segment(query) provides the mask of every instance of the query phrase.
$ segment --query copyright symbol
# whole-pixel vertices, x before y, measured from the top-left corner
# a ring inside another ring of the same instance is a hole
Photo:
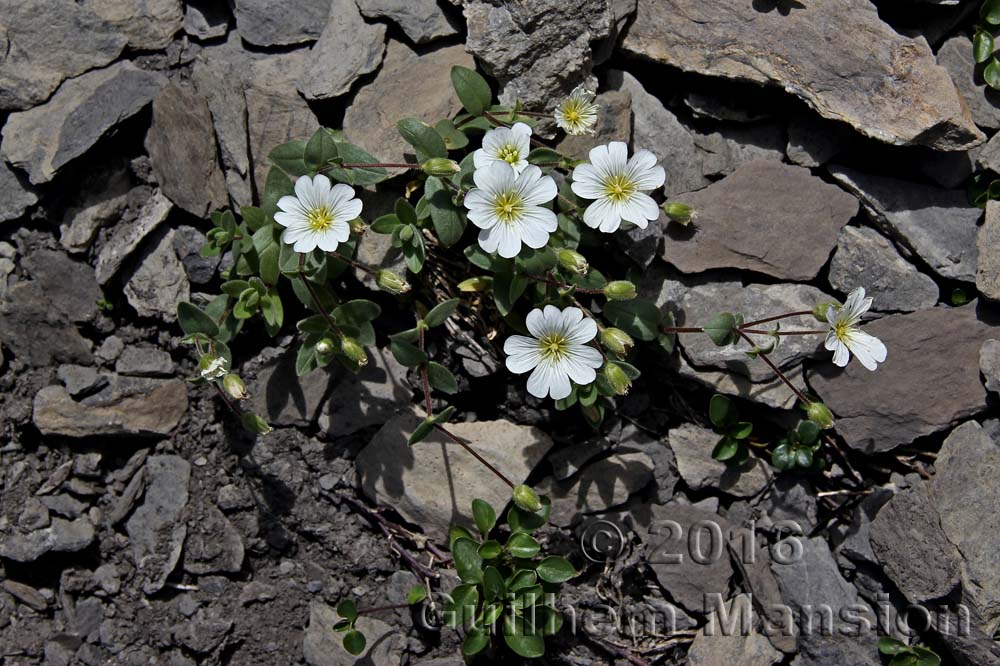
[[[618,526],[608,520],[597,520],[589,524],[582,533],[580,539],[581,550],[586,558],[594,562],[602,563],[616,559],[621,553],[624,548],[624,537]]]

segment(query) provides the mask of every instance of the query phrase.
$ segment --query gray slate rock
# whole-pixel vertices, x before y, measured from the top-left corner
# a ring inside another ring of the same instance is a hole
[[[186,572],[196,575],[203,575],[215,573],[235,573],[241,570],[245,554],[244,545],[239,531],[220,510],[213,505],[207,503],[196,510],[187,522],[188,528],[184,549],[182,566]]]
[[[900,491],[881,508],[870,527],[870,538],[873,551],[887,574],[910,601],[919,603],[948,596],[960,582],[959,553],[948,539],[941,527],[940,518],[923,483]]]
[[[874,640],[863,640],[857,637],[842,635],[825,636],[820,634],[805,636],[800,643],[800,652],[792,662],[792,666],[829,666],[834,663],[840,666],[882,666],[882,662]]]
[[[980,371],[985,378],[985,385],[987,390],[996,393],[1000,393],[1000,340],[991,339],[985,341],[980,349],[979,362]]]
[[[107,377],[99,374],[94,367],[65,364],[58,368],[57,375],[66,387],[68,392],[74,397],[79,397],[97,391],[108,383]]]
[[[979,227],[976,237],[976,244],[978,253],[975,279],[977,288],[982,295],[991,300],[1000,301],[1000,202],[990,200],[987,205],[984,223]]]
[[[153,173],[164,195],[179,207],[199,217],[206,217],[209,212],[228,205],[224,176],[219,166],[214,131],[208,105],[190,86],[171,83],[162,89],[152,105],[152,123],[146,135],[145,146],[151,161]]]
[[[43,0],[27,3],[16,0],[3,0],[0,5],[0,52],[5,53],[4,66],[0,70],[0,110],[23,110],[44,102],[64,80],[80,75],[90,69],[107,65],[119,55],[127,42],[127,37],[81,4],[59,0]]]
[[[182,263],[189,280],[192,284],[201,285],[206,284],[212,280],[221,260],[221,256],[207,257],[201,256],[200,252],[207,240],[206,235],[200,230],[190,226],[181,226],[174,230],[173,245],[175,253]]]
[[[308,99],[326,99],[340,96],[349,91],[352,85],[358,78],[375,70],[381,63],[385,49],[386,27],[381,23],[370,24],[363,19],[354,0],[333,0],[331,8],[331,18],[311,51],[313,65],[307,68],[298,82],[298,89]]]
[[[150,245],[140,258],[136,268],[125,286],[124,291],[129,303],[141,317],[158,317],[165,321],[175,321],[177,302],[190,300],[190,285],[182,264],[174,251],[174,233],[172,229],[159,234],[150,241]]]
[[[424,44],[436,39],[457,34],[459,31],[435,0],[356,0],[358,8],[365,17],[373,19],[386,18],[397,24],[411,41],[417,44]]]
[[[181,30],[184,16],[181,0],[83,0],[83,5],[105,20],[128,38],[128,46],[133,50],[156,50],[165,48],[172,42],[174,34]]]
[[[868,452],[881,452],[909,443],[918,437],[939,431],[986,408],[986,392],[979,377],[979,351],[984,340],[997,336],[997,328],[977,320],[975,303],[961,308],[936,308],[907,314],[891,315],[865,325],[863,330],[881,339],[888,349],[887,360],[872,374],[853,359],[844,370],[826,362],[810,370],[808,377],[811,386],[837,417],[837,430],[852,448]]]
[[[365,149],[380,161],[401,162],[413,149],[402,139],[393,122],[384,122],[385,118],[413,117],[432,123],[451,115],[461,107],[450,83],[450,70],[455,64],[474,69],[475,63],[462,46],[450,46],[421,54],[416,53],[403,43],[389,41],[382,66],[374,80],[359,90],[344,117],[343,128],[349,140]],[[437,94],[427,95],[426,90],[436,90]]]
[[[93,320],[97,313],[96,302],[103,296],[95,278],[95,272],[89,265],[71,259],[61,252],[46,250],[38,250],[25,257],[23,263],[33,281],[38,285],[48,298],[51,306],[66,316],[72,322],[87,322]]]
[[[758,631],[743,632],[738,630],[733,632],[722,631],[726,621],[720,619],[717,614],[713,614],[710,624],[697,632],[687,654],[688,666],[770,666],[783,658],[782,653],[772,647],[767,637]],[[734,617],[734,602],[730,601],[727,605],[727,617]],[[715,627],[711,631],[708,627]]]
[[[303,635],[303,656],[308,666],[352,666],[359,662],[359,656],[350,655],[342,646],[342,636],[332,628],[341,619],[334,608],[315,600],[309,604],[309,623]],[[361,663],[377,666],[399,666],[406,647],[406,638],[398,631],[378,618],[368,615],[362,615],[357,622],[357,629],[365,634],[367,641],[366,650],[360,657]]]
[[[644,452],[616,454],[585,466],[581,472],[570,481],[558,482],[551,477],[540,482],[536,487],[536,491],[547,496],[552,500],[551,522],[562,527],[570,527],[583,519],[586,514],[602,512],[625,503],[631,495],[646,486],[653,477],[653,461]]]
[[[15,220],[21,217],[29,207],[37,203],[38,199],[32,188],[19,177],[4,161],[0,159],[0,222]]]
[[[975,280],[977,260],[976,238],[977,226],[981,213],[978,208],[970,206],[966,192],[962,190],[946,190],[891,178],[870,175],[837,166],[830,169],[834,178],[859,197],[872,220],[887,234],[908,250],[922,259],[940,276],[971,282]]]
[[[172,209],[172,203],[157,189],[143,205],[137,218],[133,221],[118,224],[111,228],[98,253],[95,267],[96,277],[99,284],[103,285],[112,279],[124,262],[146,237],[164,222]]]
[[[677,357],[676,370],[680,376],[693,380],[709,388],[714,392],[736,397],[777,409],[792,409],[797,399],[784,383],[780,381],[756,383],[742,375],[731,372],[703,367],[695,368],[682,353]],[[787,378],[797,386],[804,386],[804,370],[800,364],[783,371]]]
[[[904,312],[930,308],[937,303],[939,296],[938,286],[933,280],[900,256],[890,241],[873,229],[847,226],[842,229],[838,240],[837,249],[830,264],[829,279],[831,286],[846,294],[859,286],[864,286],[867,294],[873,298],[873,311],[899,311]]]
[[[778,86],[802,99],[824,117],[845,121],[862,133],[879,140],[898,145],[917,143],[941,150],[963,150],[981,143],[985,138],[976,127],[946,71],[937,65],[926,42],[902,37],[880,19],[875,6],[866,0],[811,4],[786,12],[760,12],[754,4],[738,0],[723,0],[709,4],[691,0],[640,0],[637,14],[621,46],[627,52],[696,73]]]
[[[174,569],[180,556],[185,534],[184,525],[178,522],[188,500],[191,465],[184,459],[174,455],[149,456],[145,466],[147,483],[144,500],[127,521],[126,527],[132,547],[135,566],[144,578],[143,589],[147,594],[152,594],[161,589],[167,577]]]
[[[728,175],[744,164],[760,160],[779,162],[783,160],[787,139],[784,125],[773,122],[766,122],[747,125],[730,123],[720,124],[711,133],[693,132],[694,142],[700,154],[703,174],[710,177]]]
[[[759,494],[768,484],[772,475],[769,467],[759,458],[752,456],[739,465],[728,464],[714,459],[711,454],[721,436],[712,431],[692,424],[684,424],[668,432],[669,444],[675,455],[677,467],[681,476],[692,490],[715,489],[736,497],[749,497]]]
[[[1000,107],[996,106],[1000,99],[1000,95],[985,85],[977,82],[975,75],[977,69],[973,54],[973,43],[966,35],[956,35],[943,43],[937,53],[937,63],[947,70],[964,100],[975,123],[981,127],[992,129],[1000,128]]]
[[[86,517],[70,521],[54,517],[49,526],[23,535],[18,534],[5,536],[0,542],[0,557],[20,562],[31,562],[50,552],[65,553],[78,552],[90,546],[95,537],[95,529]]]
[[[158,377],[174,375],[174,365],[169,353],[160,349],[143,346],[127,346],[117,360],[115,370],[121,375]]]
[[[811,174],[807,169],[768,161],[757,161],[743,165],[733,174],[703,190],[672,198],[693,207],[697,217],[689,226],[668,225],[663,258],[685,273],[696,273],[715,268],[742,268],[789,280],[808,280],[814,278],[828,259],[840,230],[857,212],[858,204],[854,198]]]
[[[454,523],[472,527],[468,508],[474,498],[486,499],[499,513],[510,500],[510,488],[465,451],[436,431],[414,448],[407,443],[408,437],[424,417],[415,411],[407,411],[388,420],[371,441],[358,455],[356,462],[360,483],[365,494],[376,504],[391,506],[410,522],[421,526],[431,538],[443,542],[447,540],[449,526]],[[551,438],[539,429],[503,421],[448,424],[449,430],[469,443],[476,452],[497,468],[515,484],[523,482],[552,446]]]
[[[266,0],[236,0],[234,9],[237,27],[241,37],[251,44],[258,46],[273,46],[297,44],[314,41],[319,37],[330,16],[331,0],[290,0],[282,4],[280,11],[276,11],[275,6]]]
[[[818,118],[813,115],[795,117],[787,127],[788,141],[785,152],[789,160],[798,165],[811,168],[822,166],[840,153],[856,136],[847,125]]]
[[[225,36],[228,31],[229,17],[228,11],[210,0],[186,0],[183,24],[184,32],[198,39],[205,40],[217,38]]]
[[[8,289],[0,303],[0,342],[20,360],[30,366],[43,367],[56,363],[92,364],[93,360],[90,343],[68,319],[65,314],[52,308],[47,294],[35,282],[21,282]]]
[[[12,113],[3,127],[2,151],[4,159],[27,172],[32,184],[48,182],[65,165],[84,154],[103,136],[151,102],[166,81],[164,74],[140,70],[129,62],[120,62],[107,68],[89,72],[66,82],[45,104],[26,111]],[[62,129],[53,133],[54,126]]]
[[[100,172],[87,179],[86,189],[81,198],[64,213],[60,231],[59,241],[62,247],[71,253],[82,253],[89,249],[102,227],[118,221],[127,210],[130,199],[130,192],[134,196],[145,191],[149,188],[139,187],[132,189],[128,171],[123,168],[115,168]]]

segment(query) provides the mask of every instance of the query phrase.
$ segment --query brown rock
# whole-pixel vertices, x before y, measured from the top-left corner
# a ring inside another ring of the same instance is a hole
[[[187,395],[185,383],[179,380],[136,379],[134,384],[124,390],[116,385],[80,402],[74,401],[63,386],[49,386],[42,389],[35,395],[33,421],[43,435],[59,435],[71,437],[130,435],[128,436],[164,436],[169,434],[180,421],[187,409]]]

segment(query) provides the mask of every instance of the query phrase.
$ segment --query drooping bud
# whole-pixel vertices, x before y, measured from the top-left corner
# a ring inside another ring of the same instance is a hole
[[[455,161],[447,158],[439,157],[429,159],[423,163],[421,167],[424,173],[430,176],[445,178],[453,175],[461,170],[460,165]]]
[[[367,231],[368,227],[361,218],[356,218],[350,221],[349,225],[352,233],[358,236],[363,235]]]
[[[526,511],[533,513],[539,511],[542,507],[541,501],[533,489],[525,485],[521,484],[514,487],[513,492],[513,500],[516,506]]]
[[[631,381],[623,369],[618,365],[614,363],[607,363],[604,372],[609,383],[618,395],[626,395],[631,387]]]
[[[578,275],[586,275],[589,269],[589,265],[585,257],[581,254],[571,249],[565,248],[560,250],[557,255],[559,265],[563,268]]]
[[[840,305],[835,302],[825,301],[817,303],[813,308],[812,313],[817,320],[824,322],[828,322],[828,311],[831,306],[836,307]]]
[[[245,384],[239,376],[233,373],[228,373],[223,379],[223,387],[227,394],[234,399],[239,400],[245,400],[249,398],[249,394],[246,390]]]
[[[205,354],[199,360],[199,364],[198,368],[201,378],[207,381],[214,381],[223,377],[227,371],[227,363],[224,358],[209,354]]]
[[[665,202],[661,208],[670,221],[686,226],[691,222],[694,217],[694,210],[688,205],[682,203],[672,202]]]
[[[269,434],[273,429],[263,418],[251,412],[246,412],[241,417],[241,422],[245,429],[252,433],[259,434]]]
[[[824,403],[816,401],[810,404],[807,409],[807,415],[810,420],[823,429],[829,429],[833,428],[834,422],[834,417],[830,409]]]
[[[381,269],[376,272],[375,280],[378,287],[387,292],[396,295],[404,294],[410,290],[410,285],[401,277],[389,270]]]
[[[353,338],[344,336],[341,342],[341,351],[351,360],[359,366],[365,366],[368,362],[368,357],[363,347]]]
[[[631,282],[626,280],[617,280],[608,283],[604,288],[603,292],[610,300],[630,300],[635,298],[637,294],[635,285]]]
[[[316,343],[315,350],[317,354],[326,355],[333,353],[334,349],[334,341],[329,338],[324,338]]]
[[[630,352],[634,345],[634,339],[619,328],[605,328],[601,333],[600,341],[603,347],[610,352],[620,357],[626,356]]]
[[[493,279],[488,276],[477,276],[475,277],[469,278],[461,282],[457,286],[460,292],[477,292],[484,291],[492,287]]]

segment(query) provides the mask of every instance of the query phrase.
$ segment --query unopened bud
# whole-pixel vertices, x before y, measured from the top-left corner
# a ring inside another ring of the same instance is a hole
[[[678,223],[685,226],[690,223],[694,216],[694,210],[686,204],[674,202],[668,202],[660,206],[670,221]]]
[[[631,387],[631,381],[623,369],[618,365],[614,363],[608,363],[605,368],[604,373],[609,383],[618,395],[626,395]]]
[[[576,251],[569,249],[560,249],[557,255],[560,266],[569,271],[581,275],[586,275],[589,269],[589,265],[585,257]]]
[[[460,292],[478,292],[487,290],[492,287],[493,281],[491,277],[485,276],[478,276],[461,281],[457,286]]]
[[[813,317],[822,322],[828,322],[828,311],[831,306],[836,308],[838,304],[834,302],[824,301],[826,302],[820,302],[815,305],[812,311]]]
[[[601,344],[610,352],[620,357],[625,356],[630,352],[634,345],[634,340],[626,333],[620,329],[616,328],[605,328],[601,333]]]
[[[365,366],[368,362],[368,358],[364,349],[354,338],[348,337],[343,337],[341,343],[341,351],[351,360],[359,366]]]
[[[448,177],[453,175],[461,170],[460,165],[455,161],[447,158],[439,157],[428,159],[428,160],[422,164],[422,169],[424,173],[430,176],[441,177]]]
[[[334,343],[332,339],[328,338],[324,338],[316,343],[315,348],[316,353],[322,355],[328,355],[334,352]]]
[[[413,236],[413,230],[411,226],[408,225],[403,227],[399,230],[399,238],[404,241],[410,241]]]
[[[350,221],[349,225],[352,233],[359,236],[364,234],[367,231],[368,227],[361,218],[355,218],[354,220]]]
[[[834,423],[834,416],[828,407],[823,402],[812,402],[807,409],[807,417],[822,429],[829,429],[833,427]]]
[[[199,360],[199,373],[202,378],[208,381],[214,381],[223,377],[227,371],[227,364],[224,358],[215,355],[205,354]]]
[[[382,269],[377,271],[375,278],[377,286],[381,289],[389,293],[396,295],[407,293],[410,289],[410,285],[401,277],[389,270]]]
[[[241,421],[245,429],[252,433],[259,434],[268,434],[273,430],[264,419],[254,413],[246,412],[241,416]]]
[[[239,400],[245,400],[249,398],[245,385],[241,378],[237,375],[233,373],[228,373],[223,379],[223,387],[227,394],[234,399]]]
[[[605,296],[612,300],[630,300],[635,298],[637,294],[636,287],[632,282],[625,280],[618,280],[607,283],[603,291]]]
[[[525,485],[521,484],[514,487],[513,492],[513,500],[516,506],[526,511],[533,513],[539,511],[542,507],[541,501],[535,491]]]

